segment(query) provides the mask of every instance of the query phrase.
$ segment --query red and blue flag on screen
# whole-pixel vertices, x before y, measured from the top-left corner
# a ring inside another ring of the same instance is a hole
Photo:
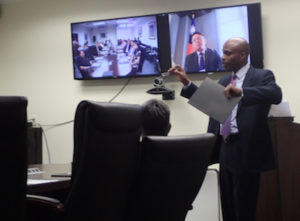
[[[192,45],[192,37],[193,33],[197,32],[196,31],[195,20],[195,15],[193,12],[192,17],[192,18],[190,30],[189,40],[187,50],[187,55],[193,53],[194,51],[194,49]]]

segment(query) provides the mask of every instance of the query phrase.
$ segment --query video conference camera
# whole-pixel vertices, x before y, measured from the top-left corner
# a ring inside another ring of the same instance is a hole
[[[173,100],[175,97],[175,91],[173,90],[167,89],[165,86],[165,81],[163,77],[169,76],[165,73],[162,73],[161,76],[155,78],[153,82],[154,88],[148,90],[147,93],[152,94],[162,94],[163,101],[164,100]]]
[[[165,86],[164,87],[165,84],[164,79],[161,77],[156,77],[154,80],[153,84],[155,88],[164,88]]]

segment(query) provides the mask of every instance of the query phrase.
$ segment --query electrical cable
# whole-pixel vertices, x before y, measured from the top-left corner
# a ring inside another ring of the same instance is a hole
[[[45,131],[54,127],[65,125],[73,122],[75,120],[72,120],[64,122],[60,123],[54,124],[43,125],[36,122],[33,123],[38,126],[42,129],[42,134],[46,145],[46,149],[48,158],[48,163],[51,164],[51,159],[50,150],[47,137]],[[44,129],[44,127],[49,127],[51,128]]]
[[[47,138],[44,130],[41,124],[37,123],[35,124],[38,125],[42,130],[42,132],[46,146],[47,153],[48,157],[48,163],[51,164],[51,159],[49,147]]]
[[[41,127],[42,131],[42,132],[46,146],[47,153],[48,157],[48,163],[51,164],[51,158],[50,153],[49,146],[47,138],[45,131],[43,127],[48,127],[47,130],[56,127],[66,125],[70,123],[74,122],[74,120],[70,120],[65,122],[53,124],[47,124],[43,125],[35,122],[34,123],[40,127]],[[132,78],[129,78],[125,83],[121,89],[116,93],[116,95],[111,98],[108,102],[111,103],[125,88],[128,85]]]
[[[47,127],[53,127],[65,125],[70,123],[74,122],[74,120],[70,120],[65,122],[53,124],[40,125],[42,126]]]
[[[121,92],[122,92],[129,83],[130,82],[132,78],[129,78],[120,90],[121,91],[117,92],[117,94],[107,102],[111,103]]]

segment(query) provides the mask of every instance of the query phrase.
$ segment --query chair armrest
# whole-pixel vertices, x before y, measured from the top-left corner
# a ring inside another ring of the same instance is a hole
[[[61,215],[64,211],[64,204],[62,203],[58,200],[53,198],[37,195],[26,194],[26,202],[28,206],[33,207],[38,207],[48,211],[53,214]]]

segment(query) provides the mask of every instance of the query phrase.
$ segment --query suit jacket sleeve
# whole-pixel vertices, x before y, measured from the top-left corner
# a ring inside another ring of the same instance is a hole
[[[243,100],[242,98],[243,105],[251,105],[260,103],[263,104],[276,104],[280,103],[282,99],[282,95],[281,88],[275,83],[275,79],[274,75],[271,71],[267,70],[264,70],[256,69],[255,76],[251,78],[251,84],[253,84],[256,86],[248,85],[243,85]]]
[[[198,61],[198,57],[197,52],[193,52],[193,53],[188,55],[185,60],[185,63],[184,68],[186,72],[198,72],[199,68]]]
[[[192,82],[190,83],[192,84],[187,87],[183,87],[183,89],[181,91],[181,96],[182,96],[189,99],[197,89],[198,87]]]

